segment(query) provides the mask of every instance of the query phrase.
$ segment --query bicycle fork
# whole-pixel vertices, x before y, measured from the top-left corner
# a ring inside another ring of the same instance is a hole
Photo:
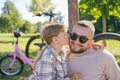
[[[10,65],[9,66],[9,70],[11,70],[15,62],[17,56],[14,52],[13,54],[8,54],[8,56],[12,56],[13,58],[11,61]]]

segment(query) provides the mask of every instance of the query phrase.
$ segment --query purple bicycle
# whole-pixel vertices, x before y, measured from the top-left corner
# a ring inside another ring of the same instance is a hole
[[[22,35],[20,33],[20,29],[19,28],[13,32],[14,36],[16,39],[16,41],[14,43],[14,52],[9,53],[5,56],[2,58],[1,57],[0,64],[0,73],[3,75],[13,76],[18,74],[21,73],[24,67],[24,64],[28,64],[31,68],[34,61],[34,59],[30,59],[24,55],[24,54],[21,50],[18,45],[18,38]]]

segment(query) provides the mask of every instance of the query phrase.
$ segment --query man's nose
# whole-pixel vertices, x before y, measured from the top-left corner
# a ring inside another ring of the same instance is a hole
[[[78,37],[75,41],[75,43],[80,43],[79,40],[79,39]]]

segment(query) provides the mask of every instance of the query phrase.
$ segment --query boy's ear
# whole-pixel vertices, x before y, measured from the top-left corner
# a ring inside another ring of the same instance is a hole
[[[53,37],[52,40],[54,42],[58,41],[57,40],[57,37]]]

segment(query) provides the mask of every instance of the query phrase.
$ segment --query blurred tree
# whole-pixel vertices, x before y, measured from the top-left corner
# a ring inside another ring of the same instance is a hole
[[[39,13],[46,12],[44,11],[50,12],[54,10],[55,8],[55,7],[51,2],[51,0],[32,0],[32,3],[29,8],[29,11],[34,13],[35,15]]]
[[[43,24],[42,22],[39,22],[35,25],[37,25],[37,28],[35,32],[40,32]]]
[[[3,13],[1,14],[0,21],[0,28],[1,32],[11,32],[11,30],[17,27],[22,26],[24,22],[22,18],[17,10],[14,5],[10,0],[8,0],[4,3],[4,7],[2,9]]]
[[[92,16],[94,19],[99,20],[101,17],[102,23],[101,21],[103,29],[102,32],[106,32],[106,25],[107,25],[106,21],[110,19],[110,16],[112,16],[116,17],[120,19],[120,1],[118,0],[88,0],[90,1],[86,0],[80,0],[79,6],[80,12],[80,14],[85,14],[83,15],[87,14],[88,16],[88,14]]]
[[[50,16],[46,15],[45,16],[45,12],[47,14],[53,15],[51,14],[57,14],[53,16],[55,17],[52,17],[52,21],[57,22],[61,22],[62,23],[63,22],[63,18],[60,13],[53,13],[53,12],[56,7],[55,4],[54,6],[52,2],[51,4],[51,0],[32,0],[32,2],[30,6],[29,7],[29,11],[33,13],[35,15],[40,17],[44,12],[44,17],[48,17],[48,20],[43,23],[42,22],[42,21],[37,23],[36,26],[37,24],[37,28],[35,32],[39,32],[41,30],[41,26],[45,23],[49,21],[50,21]]]
[[[25,21],[25,22],[22,27],[25,27],[25,30],[22,32],[27,33],[34,33],[35,32],[37,28],[36,24],[33,24],[28,21]]]

